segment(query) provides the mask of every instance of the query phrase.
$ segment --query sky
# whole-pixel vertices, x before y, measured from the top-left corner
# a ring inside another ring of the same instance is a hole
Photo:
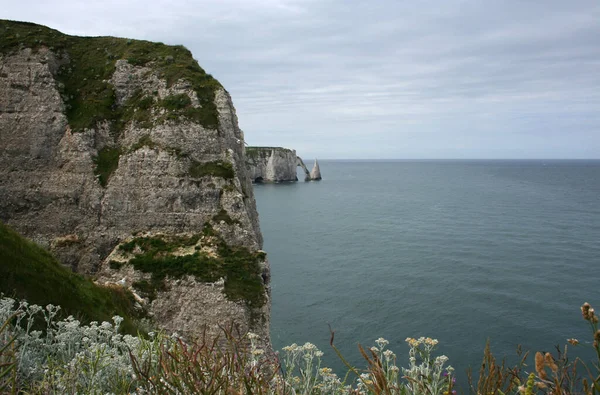
[[[551,158],[600,159],[600,0],[243,0],[25,0],[15,1],[1,0],[0,18],[36,22],[74,35],[110,35],[186,45],[205,70],[218,79],[231,94],[247,144],[295,148],[303,158],[338,159]]]

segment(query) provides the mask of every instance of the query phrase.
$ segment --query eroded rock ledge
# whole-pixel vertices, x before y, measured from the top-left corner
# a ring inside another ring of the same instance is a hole
[[[246,167],[252,182],[256,183],[269,182],[273,183],[298,181],[297,174],[297,167],[301,167],[305,174],[305,181],[321,180],[320,170],[316,173],[311,173],[306,166],[301,158],[296,155],[296,151],[291,149],[280,147],[256,147],[250,146],[246,148]]]

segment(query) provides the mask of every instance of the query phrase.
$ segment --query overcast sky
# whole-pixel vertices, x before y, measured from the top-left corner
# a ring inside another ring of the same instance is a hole
[[[440,0],[430,1],[408,0],[107,0],[100,1],[80,0],[2,0],[0,18],[37,22],[70,34],[123,36],[186,45],[203,68],[217,78],[231,93],[248,145],[277,145],[296,149],[303,158],[600,158],[600,0]]]

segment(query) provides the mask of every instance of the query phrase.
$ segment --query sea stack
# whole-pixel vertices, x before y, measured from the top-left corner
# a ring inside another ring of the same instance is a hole
[[[319,165],[317,159],[315,159],[315,162],[312,170],[310,174],[310,179],[313,180],[317,181],[322,179],[320,170]]]

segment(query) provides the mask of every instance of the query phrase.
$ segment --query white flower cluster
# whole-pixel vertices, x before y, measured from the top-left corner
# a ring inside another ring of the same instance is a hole
[[[430,338],[405,339],[410,348],[408,368],[398,368],[396,354],[387,348],[389,341],[380,337],[364,354],[368,361],[368,370],[351,369],[351,374],[342,380],[330,368],[321,366],[323,354],[313,343],[285,346],[279,358],[280,370],[272,376],[268,373],[278,370],[268,361],[271,356],[258,346],[260,340],[258,335],[251,333],[245,335],[251,346],[246,354],[231,354],[225,349],[208,349],[202,354],[203,346],[197,348],[184,342],[177,334],[149,333],[147,338],[122,335],[118,331],[123,319],[117,316],[113,317],[113,322],[92,322],[85,326],[71,316],[62,320],[55,319],[61,308],[51,305],[43,307],[0,297],[0,323],[11,322],[0,334],[0,346],[15,338],[15,360],[19,388],[29,393],[130,394],[144,394],[159,393],[182,394],[202,392],[205,387],[222,379],[225,387],[210,390],[216,394],[230,393],[228,385],[266,383],[264,387],[255,387],[267,394],[321,395],[366,394],[379,393],[384,379],[387,394],[443,395],[451,391],[453,368],[444,366],[449,359],[445,356],[432,356],[438,341]]]
[[[134,379],[133,370],[129,353],[131,352],[142,362],[149,356],[148,351],[140,349],[140,338],[132,336],[119,334],[118,329],[124,318],[117,316],[113,317],[113,323],[105,322],[92,322],[88,325],[83,325],[71,315],[63,320],[54,320],[61,307],[49,305],[45,308],[22,301],[18,303],[13,299],[4,297],[0,301],[0,321],[5,322],[9,317],[16,316],[15,322],[2,336],[15,338],[15,344],[17,351],[17,376],[22,387],[35,383],[35,392],[70,393],[127,393],[127,389]],[[44,326],[43,331],[38,329],[42,322]]]
[[[453,379],[452,374],[454,370],[451,366],[443,367],[449,358],[444,355],[433,358],[432,354],[439,340],[422,337],[418,339],[408,338],[406,340],[410,347],[409,356],[409,369],[402,368],[404,376],[408,379],[406,386],[411,394],[442,394],[448,392],[448,388]]]
[[[336,374],[329,367],[321,367],[321,358],[324,354],[313,344],[308,342],[301,346],[294,344],[283,348],[284,355],[280,359],[282,374],[278,379],[284,383],[284,387],[289,387],[293,388],[293,393],[298,394],[340,394],[348,392]]]

